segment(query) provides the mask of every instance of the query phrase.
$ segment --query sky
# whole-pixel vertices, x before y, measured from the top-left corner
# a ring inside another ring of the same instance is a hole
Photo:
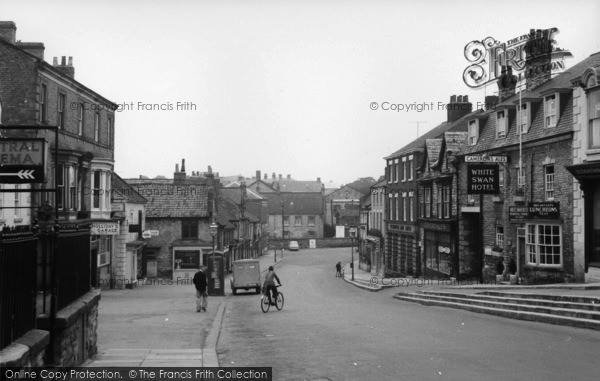
[[[17,41],[45,43],[45,60],[52,64],[52,57],[73,56],[76,80],[121,106],[115,118],[115,171],[123,178],[160,175],[172,177],[176,164],[186,158],[186,171],[206,171],[209,165],[222,176],[254,176],[255,172],[283,174],[298,180],[317,180],[345,184],[361,177],[379,177],[384,174],[385,157],[446,120],[446,109],[437,105],[447,103],[452,95],[467,95],[475,106],[497,90],[496,84],[472,90],[463,81],[463,72],[469,64],[463,51],[469,42],[491,37],[503,42],[528,33],[530,29],[558,28],[556,45],[573,53],[566,61],[567,68],[600,50],[600,4],[597,0],[471,1],[414,0],[394,1],[205,1],[180,0],[156,1],[128,0],[47,1],[1,0],[0,19],[17,23]],[[415,107],[433,102],[429,109]]]

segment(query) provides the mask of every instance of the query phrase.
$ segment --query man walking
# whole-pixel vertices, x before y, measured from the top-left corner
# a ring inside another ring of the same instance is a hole
[[[207,281],[205,273],[205,267],[201,265],[199,271],[195,273],[193,280],[196,290],[196,308],[197,312],[201,311],[206,312],[207,304]]]
[[[338,262],[336,265],[336,277],[342,277],[341,270],[342,266],[341,268],[341,262]]]

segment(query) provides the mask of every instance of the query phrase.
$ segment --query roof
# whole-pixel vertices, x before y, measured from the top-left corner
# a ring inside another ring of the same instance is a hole
[[[442,139],[426,139],[425,144],[427,156],[427,160],[430,167],[434,167],[438,164],[442,147]]]
[[[401,148],[383,159],[390,159],[398,157],[409,153],[418,151],[422,151],[425,140],[439,137],[441,134],[451,127],[447,122],[442,122],[442,123]]]
[[[162,180],[143,180],[130,185],[137,190],[137,192],[148,200],[146,207],[146,218],[204,218],[210,216],[208,205],[208,188],[203,184],[174,184],[172,179],[170,183],[167,183]]]
[[[323,184],[318,181],[302,181],[282,179],[283,180],[278,180],[273,183],[273,187],[276,189],[279,187],[280,192],[292,192],[309,193],[307,192],[321,193],[323,189]]]
[[[112,175],[112,185],[111,200],[114,202],[123,201],[127,203],[136,204],[144,204],[148,202],[148,200],[142,196],[130,185],[124,180],[120,176],[113,172]]]
[[[444,137],[445,151],[447,152],[451,151],[454,155],[462,153],[466,151],[468,140],[468,133],[461,131],[448,131],[444,133]]]
[[[222,196],[230,200],[239,205],[242,199],[242,188],[221,188],[219,192]],[[247,188],[246,189],[246,200],[263,200],[266,198],[258,194]]]
[[[323,204],[324,206],[323,196],[319,193],[281,193],[268,196],[267,209],[269,215],[280,215],[282,211],[282,206],[281,201],[284,200],[284,214],[291,215],[319,215],[323,214]]]

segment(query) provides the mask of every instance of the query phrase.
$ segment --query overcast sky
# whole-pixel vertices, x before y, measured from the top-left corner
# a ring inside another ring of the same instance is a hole
[[[473,91],[463,83],[462,74],[469,63],[464,56],[465,44],[491,36],[503,42],[527,33],[532,28],[558,27],[557,46],[570,51],[574,57],[566,60],[568,67],[600,50],[600,4],[597,0],[575,1],[424,1],[200,1],[184,0],[150,1],[135,0],[43,1],[1,0],[0,19],[17,23],[17,40],[45,43],[45,60],[51,63],[54,56],[73,56],[76,79],[116,103],[127,106],[116,117],[115,171],[123,177],[172,175],[176,163],[186,158],[186,171],[206,171],[208,164],[221,175],[253,176],[256,170],[286,175],[299,180],[321,179],[345,184],[361,177],[384,175],[385,157],[417,137],[417,122],[420,135],[446,119],[446,111],[437,107],[438,102],[447,103],[452,94],[467,95],[474,104],[498,90],[495,85]],[[431,112],[371,110],[371,102],[397,104],[436,104]],[[172,110],[147,110],[145,104],[171,105]],[[190,110],[177,110],[177,102],[188,103]]]

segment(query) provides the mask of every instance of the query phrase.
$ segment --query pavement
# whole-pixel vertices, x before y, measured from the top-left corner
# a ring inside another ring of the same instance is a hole
[[[345,281],[365,290],[374,292],[393,287],[395,288],[419,290],[433,290],[448,291],[464,293],[475,293],[487,290],[494,290],[528,292],[540,294],[557,295],[580,295],[600,296],[600,269],[590,269],[586,277],[586,283],[566,283],[535,285],[486,284],[482,284],[475,281],[459,281],[452,279],[429,279],[405,277],[393,278],[384,277],[361,270],[358,261],[354,262],[354,279],[352,279],[352,270],[349,262],[344,268],[343,272]]]
[[[150,367],[154,366],[187,367],[219,367],[216,349],[220,329],[227,304],[230,274],[225,278],[226,296],[209,296],[207,312],[196,312],[196,298],[193,284],[178,284],[168,279],[147,279],[135,288],[122,290],[103,290],[98,313],[98,352],[83,365],[90,367]],[[281,259],[281,252],[277,250],[276,261],[272,250],[259,258],[261,273],[265,273],[270,265],[277,266],[285,261],[285,254]]]

